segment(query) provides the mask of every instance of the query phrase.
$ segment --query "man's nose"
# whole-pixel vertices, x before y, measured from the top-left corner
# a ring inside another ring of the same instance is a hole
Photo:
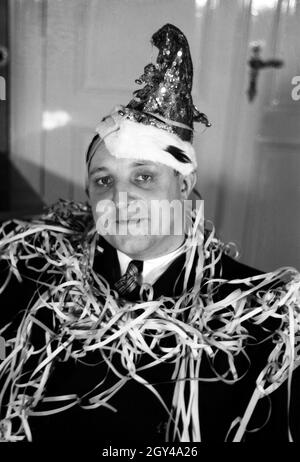
[[[136,198],[136,195],[134,187],[129,181],[123,180],[119,180],[115,182],[113,189],[113,196],[112,200],[117,206],[121,207],[130,200]]]

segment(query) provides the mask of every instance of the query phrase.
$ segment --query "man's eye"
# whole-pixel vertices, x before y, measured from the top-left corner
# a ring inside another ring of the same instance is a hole
[[[96,183],[100,186],[101,186],[105,187],[110,186],[113,181],[112,177],[108,176],[107,176],[100,178],[96,179]]]
[[[152,175],[148,174],[141,174],[136,177],[136,178],[138,182],[143,182],[147,183],[151,181],[152,181],[153,177]]]

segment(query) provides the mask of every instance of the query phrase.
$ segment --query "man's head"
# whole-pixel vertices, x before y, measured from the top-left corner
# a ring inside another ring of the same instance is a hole
[[[110,154],[104,142],[97,144],[88,168],[88,192],[95,222],[99,224],[99,220],[106,223],[108,232],[103,237],[114,247],[129,255],[131,258],[144,259],[154,258],[170,252],[175,249],[182,243],[184,235],[184,200],[188,199],[190,193],[195,183],[196,178],[193,172],[185,176],[166,165],[148,160],[138,160],[131,158],[117,158]],[[178,233],[181,228],[182,232]]]
[[[152,62],[145,67],[143,75],[135,82],[139,84],[145,84],[144,88],[134,92],[132,100],[125,106],[119,106],[101,121],[96,130],[97,134],[87,152],[88,191],[97,230],[111,245],[136,259],[149,259],[168,253],[177,248],[184,240],[185,226],[186,201],[195,184],[197,163],[195,150],[192,145],[193,135],[193,123],[198,121],[210,127],[207,117],[194,106],[192,94],[193,67],[188,42],[183,33],[174,25],[166,24],[152,36],[152,42],[159,50],[155,66]]]

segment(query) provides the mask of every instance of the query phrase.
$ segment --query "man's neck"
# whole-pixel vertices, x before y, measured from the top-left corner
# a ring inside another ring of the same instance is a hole
[[[181,235],[179,236],[173,236],[174,238],[163,243],[163,245],[159,245],[154,247],[152,247],[145,251],[141,253],[137,254],[137,253],[133,254],[125,253],[131,259],[146,261],[161,257],[169,254],[175,251],[180,248],[185,240],[185,235]]]
[[[170,265],[176,258],[184,252],[184,247],[182,243],[177,249],[171,251],[166,254],[156,257],[149,259],[143,260],[144,262],[142,275],[144,283],[153,284],[160,276]],[[119,250],[117,250],[118,259],[119,259],[121,275],[125,273],[132,258]]]

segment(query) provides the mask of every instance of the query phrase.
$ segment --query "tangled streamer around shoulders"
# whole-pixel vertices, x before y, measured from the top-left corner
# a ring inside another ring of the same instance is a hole
[[[191,270],[194,257],[198,255],[195,284],[177,297],[162,296],[155,300],[150,288],[146,301],[128,302],[120,298],[103,277],[93,269],[94,254],[102,251],[89,206],[85,204],[63,201],[59,201],[39,216],[24,220],[13,220],[3,223],[0,228],[0,261],[5,261],[8,268],[4,281],[0,281],[0,294],[9,288],[10,280],[16,277],[20,283],[35,282],[35,293],[28,306],[24,306],[22,319],[12,335],[10,324],[3,327],[0,333],[6,340],[7,357],[0,363],[0,441],[32,440],[29,416],[61,412],[78,404],[87,409],[103,406],[111,408],[110,399],[128,380],[136,380],[150,389],[165,408],[169,416],[166,440],[201,441],[197,401],[198,397],[197,388],[201,373],[201,362],[204,356],[210,359],[215,380],[237,381],[242,377],[234,361],[244,352],[248,343],[252,340],[248,325],[262,326],[272,317],[278,322],[277,338],[266,365],[257,378],[257,386],[244,416],[236,422],[237,430],[233,441],[241,440],[257,402],[261,397],[274,391],[286,380],[290,383],[293,371],[300,363],[300,275],[294,268],[281,268],[272,272],[243,279],[226,281],[215,271],[223,254],[231,250],[215,236],[214,228],[207,230],[203,241],[197,213],[193,218],[188,239],[184,271],[188,274]],[[50,373],[57,361],[84,360],[94,352],[116,376],[114,387],[106,388],[104,383],[87,394],[88,404],[82,404],[81,397],[73,394],[48,398],[45,392]],[[173,364],[174,394],[171,411],[154,386],[145,379],[143,372],[162,363]],[[213,367],[215,358],[220,351],[227,357],[227,370],[220,373]],[[215,297],[226,283],[232,290],[224,297]],[[186,399],[185,385],[189,387],[189,395],[195,404],[192,409]],[[40,335],[36,345],[32,339],[35,331]],[[165,341],[168,337],[176,340],[166,346]]]

